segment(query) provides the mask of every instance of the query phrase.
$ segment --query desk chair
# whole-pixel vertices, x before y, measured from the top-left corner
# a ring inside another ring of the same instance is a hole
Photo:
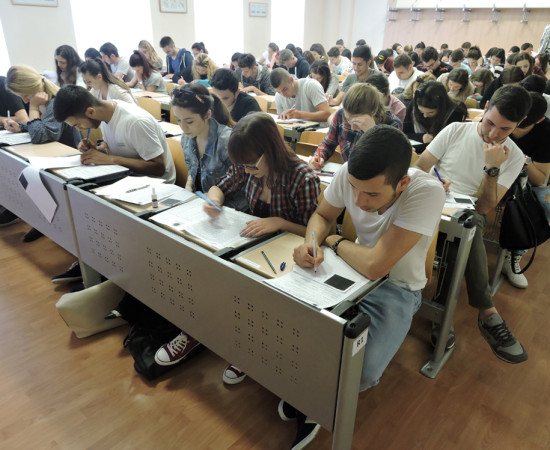
[[[185,159],[182,147],[180,141],[172,138],[167,139],[167,140],[174,163],[176,172],[176,179],[175,184],[181,187],[185,188],[188,176],[188,168]]]
[[[295,149],[296,154],[301,155],[307,156],[309,157],[314,155],[317,150],[318,146],[319,145],[301,142],[297,142]],[[342,164],[342,160],[339,147],[337,147],[335,153],[331,156],[327,162],[333,162],[338,164]]]
[[[326,133],[317,131],[305,131],[301,134],[299,142],[311,144],[315,144],[317,147],[323,141],[326,136]]]
[[[280,124],[276,124],[278,130],[280,134],[284,141],[285,137],[285,130]]]
[[[468,108],[468,116],[467,118],[471,120],[476,117],[482,114],[483,114],[484,110],[482,109],[472,108]]]
[[[139,106],[149,112],[155,119],[160,120],[162,119],[161,114],[161,106],[159,102],[151,98],[147,97],[138,97],[137,100]]]
[[[169,96],[172,92],[175,87],[177,86],[176,83],[170,82],[165,82],[166,88]]]
[[[476,100],[472,98],[467,98],[464,102],[467,109],[475,109],[479,108],[479,102]]]
[[[268,110],[268,102],[265,98],[258,96],[256,96],[254,97],[263,112],[267,112]]]
[[[170,109],[169,120],[170,118],[170,123],[176,124],[177,126],[177,119],[174,113],[173,107],[171,107]]]

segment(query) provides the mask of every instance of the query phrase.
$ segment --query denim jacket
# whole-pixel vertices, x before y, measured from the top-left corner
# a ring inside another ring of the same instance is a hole
[[[219,123],[211,117],[207,144],[204,153],[199,161],[198,150],[195,139],[182,135],[181,142],[185,158],[188,168],[188,175],[195,181],[200,162],[201,172],[201,183],[203,191],[207,193],[210,188],[215,185],[217,180],[225,174],[227,170],[232,164],[228,154],[227,145],[232,129]],[[239,192],[234,195],[227,198],[224,204],[239,210],[247,210],[247,203],[243,192]]]

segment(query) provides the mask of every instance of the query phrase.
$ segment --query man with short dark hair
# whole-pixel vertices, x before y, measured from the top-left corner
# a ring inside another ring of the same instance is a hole
[[[396,95],[400,94],[409,86],[414,82],[421,73],[417,68],[415,68],[411,59],[406,53],[402,53],[394,59],[394,70],[388,77],[389,88],[391,93]]]
[[[445,63],[440,61],[438,52],[434,47],[428,46],[430,47],[425,48],[422,54],[423,68],[432,73],[437,78],[444,73],[448,73],[452,71],[452,67]]]
[[[105,142],[95,147],[90,141],[84,139],[79,143],[78,148],[82,153],[81,160],[83,164],[93,164],[100,165],[117,164],[128,168],[136,173],[163,178],[169,183],[175,183],[175,167],[163,130],[153,116],[137,105],[115,100],[111,101],[104,101],[96,98],[83,87],[68,85],[59,90],[55,98],[54,115],[56,120],[81,129],[92,128],[100,128]]]
[[[469,51],[470,48],[472,47],[471,42],[467,41],[466,40],[463,44],[462,42],[461,48],[465,56],[466,55],[467,55]]]
[[[329,67],[331,71],[338,75],[347,75],[351,69],[352,65],[350,60],[344,56],[341,55],[340,51],[337,46],[330,48],[327,54],[329,61]]]
[[[339,50],[341,52],[345,49],[344,40],[342,39],[338,39],[335,44],[336,46]]]
[[[340,102],[344,95],[354,83],[365,82],[368,77],[374,72],[379,72],[376,70],[370,68],[372,60],[372,53],[370,47],[366,45],[362,45],[355,48],[353,52],[351,61],[352,61],[354,73],[351,74],[347,77],[342,86],[342,91],[334,100],[335,105],[338,99]]]
[[[412,151],[409,141],[403,133],[389,125],[378,125],[363,134],[355,146],[349,159],[335,175],[317,209],[308,223],[305,242],[294,250],[294,260],[299,266],[309,268],[322,265],[326,252],[334,253],[367,278],[373,280],[389,274],[388,281],[366,297],[358,305],[360,310],[370,316],[371,322],[368,332],[360,384],[361,392],[375,386],[407,335],[413,316],[421,305],[421,290],[426,285],[425,263],[428,249],[435,236],[445,199],[445,193],[438,179],[409,166]],[[345,208],[350,215],[357,232],[357,240],[353,242],[331,233],[331,226]],[[298,414],[298,438],[295,445],[312,439],[318,429],[317,424]],[[290,405],[282,402],[279,410],[290,412]],[[317,250],[314,258],[314,245]]]
[[[528,360],[527,352],[510,331],[495,307],[491,295],[488,276],[487,257],[483,239],[483,229],[487,222],[485,215],[494,209],[521,171],[525,158],[521,150],[509,137],[527,115],[531,102],[528,92],[524,88],[517,86],[504,86],[496,91],[486,108],[481,122],[456,122],[445,127],[434,139],[414,165],[427,172],[436,168],[439,172],[446,187],[459,194],[465,194],[477,198],[474,216],[476,227],[466,268],[465,275],[470,305],[478,310],[478,326],[482,335],[486,339],[495,355],[506,362],[519,363]],[[439,327],[435,324],[433,330],[432,342],[438,341]],[[447,348],[454,347],[454,333],[447,342]],[[453,261],[456,256],[453,249],[447,260]],[[448,287],[448,280],[444,280],[443,293]]]
[[[272,71],[270,76],[271,82],[276,92],[275,97],[277,112],[282,119],[301,119],[309,121],[314,121],[326,123],[330,115],[330,110],[322,86],[318,81],[311,78],[295,79],[284,68],[277,68]]]
[[[134,70],[130,66],[126,58],[120,57],[117,48],[114,44],[107,42],[100,47],[99,51],[104,62],[110,65],[111,70],[115,77],[125,82],[128,82],[132,80],[135,74]]]
[[[545,114],[546,118],[550,119],[550,95],[546,94],[545,92],[547,81],[544,77],[540,75],[533,74],[529,75],[520,81],[520,85],[530,92],[534,92],[542,94],[543,97],[547,103],[547,108]]]
[[[215,71],[210,81],[212,92],[217,95],[228,108],[234,121],[237,122],[244,116],[251,112],[262,110],[255,98],[240,90],[238,81],[229,69],[222,68]]]
[[[455,68],[462,68],[466,70],[467,70],[468,74],[471,75],[471,71],[470,67],[466,64],[464,64],[465,55],[462,49],[457,49],[452,51],[450,57],[449,61],[449,65],[454,69]]]
[[[258,63],[253,55],[249,53],[240,56],[238,62],[241,73],[241,81],[243,85],[242,91],[246,93],[252,92],[258,95],[266,95],[264,94],[273,95],[275,93],[270,81],[270,71],[266,66]]]
[[[521,45],[521,51],[528,53],[530,55],[532,54],[533,50],[533,44],[528,42],[527,42]]]
[[[192,53],[184,48],[177,48],[172,38],[168,36],[164,36],[160,41],[160,46],[166,55],[166,61],[167,71],[165,75],[172,74],[176,75],[184,73],[185,69],[191,70],[193,59]],[[172,81],[177,82],[178,80],[173,77]],[[179,76],[178,79],[182,77],[183,76]]]
[[[302,56],[298,54],[294,54],[291,50],[287,48],[279,52],[279,64],[287,68],[289,73],[294,74],[296,78],[304,78],[309,77],[310,68],[309,64]]]

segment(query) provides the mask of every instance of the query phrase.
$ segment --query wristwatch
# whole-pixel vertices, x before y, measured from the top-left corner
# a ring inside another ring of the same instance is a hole
[[[338,255],[338,251],[337,250],[339,245],[342,241],[347,240],[345,237],[341,237],[343,238],[339,238],[331,247],[331,248],[337,256]]]
[[[500,171],[501,170],[497,167],[495,167],[487,168],[485,165],[484,170],[490,178],[491,177],[496,177],[499,175]]]

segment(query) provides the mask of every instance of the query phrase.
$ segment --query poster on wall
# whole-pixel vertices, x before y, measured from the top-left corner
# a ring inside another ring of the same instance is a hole
[[[58,0],[11,0],[11,3],[14,5],[37,6],[56,7],[58,6]]]
[[[187,0],[159,0],[160,12],[167,13],[187,13]]]

